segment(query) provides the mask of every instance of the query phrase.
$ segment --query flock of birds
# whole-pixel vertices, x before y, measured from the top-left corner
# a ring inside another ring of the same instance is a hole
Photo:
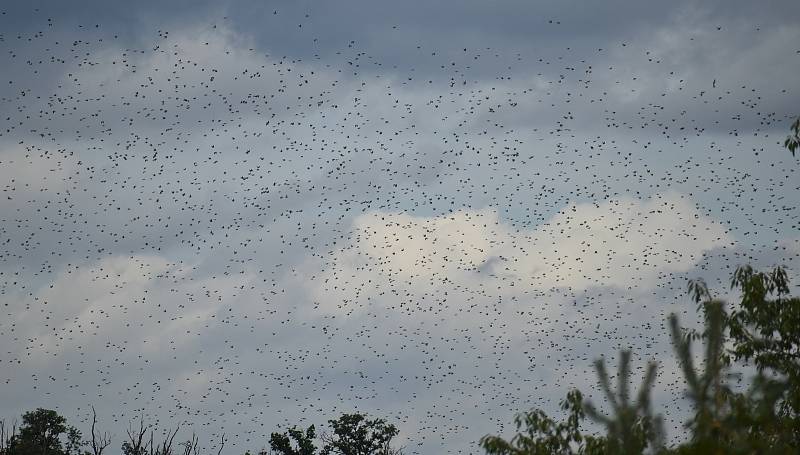
[[[64,415],[85,418],[94,404],[103,424],[120,436],[129,421],[142,413],[162,429],[183,421],[213,444],[225,432],[235,450],[258,449],[273,431],[291,424],[320,424],[345,412],[366,412],[398,425],[408,453],[472,453],[480,435],[509,433],[514,413],[536,406],[552,409],[570,387],[593,389],[592,359],[631,345],[640,358],[663,360],[657,399],[676,433],[683,423],[680,377],[670,362],[664,317],[673,310],[689,321],[694,311],[685,294],[685,281],[700,272],[722,291],[733,267],[741,263],[794,266],[798,253],[798,165],[778,144],[792,112],[780,111],[797,88],[743,80],[745,73],[713,74],[686,67],[674,48],[656,52],[643,43],[619,42],[611,50],[589,46],[531,55],[492,48],[407,44],[414,61],[389,62],[353,40],[334,52],[318,54],[310,14],[285,19],[275,10],[273,21],[298,20],[310,51],[300,56],[275,55],[239,35],[228,18],[175,31],[157,30],[134,46],[100,24],[62,24],[42,10],[26,18],[36,25],[23,33],[1,33],[0,205],[0,410],[8,418],[35,407],[58,407]],[[699,46],[724,41],[721,27],[680,43]],[[547,20],[545,26],[566,27],[560,20]],[[754,37],[769,34],[753,26]]]

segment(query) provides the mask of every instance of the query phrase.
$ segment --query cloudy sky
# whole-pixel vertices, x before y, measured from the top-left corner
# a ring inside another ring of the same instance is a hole
[[[685,408],[664,322],[671,311],[693,325],[695,308],[685,293],[687,278],[703,277],[724,297],[731,272],[742,263],[761,268],[783,265],[796,277],[800,251],[800,162],[780,145],[799,109],[800,4],[792,1],[577,2],[147,1],[136,2],[18,2],[0,7],[0,180],[0,415],[9,420],[34,407],[53,408],[80,426],[93,404],[119,448],[129,420],[141,414],[161,430],[178,424],[201,435],[201,445],[212,451],[222,432],[230,437],[223,454],[264,448],[270,432],[295,424],[321,424],[346,412],[364,412],[397,423],[407,453],[476,453],[476,440],[487,433],[510,435],[513,414],[537,406],[553,412],[570,387],[593,387],[592,359],[631,347],[639,369],[651,358],[661,363],[655,397],[673,435],[679,435]]]

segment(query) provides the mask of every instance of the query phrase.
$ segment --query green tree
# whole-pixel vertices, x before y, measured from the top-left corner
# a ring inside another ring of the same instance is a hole
[[[621,351],[617,377],[617,392],[612,391],[609,377],[603,360],[596,361],[595,366],[599,384],[612,408],[613,414],[609,416],[603,415],[589,401],[584,401],[582,393],[577,390],[570,391],[561,403],[561,409],[567,413],[567,420],[558,423],[539,409],[516,415],[517,434],[509,441],[497,436],[486,435],[478,442],[488,455],[560,455],[583,454],[587,455],[634,454],[643,453],[648,447],[657,452],[663,445],[662,419],[652,414],[650,404],[650,394],[658,368],[654,362],[649,363],[641,386],[635,401],[631,402],[629,390],[631,351]],[[607,428],[606,437],[581,434],[580,425],[587,415]]]
[[[383,419],[378,418],[369,420],[363,414],[344,414],[337,420],[328,420],[334,434],[323,434],[322,439],[325,444],[320,454],[325,455],[381,455],[400,454],[400,450],[392,448],[390,444],[393,438],[398,435],[399,431],[393,424],[389,424]]]
[[[688,387],[686,394],[695,407],[695,414],[686,425],[693,432],[689,447],[693,450],[703,451],[707,453],[716,453],[723,448],[730,437],[728,430],[723,424],[730,409],[728,405],[732,393],[727,384],[728,374],[728,362],[724,352],[726,315],[723,301],[710,299],[702,303],[700,307],[704,316],[705,326],[704,331],[700,334],[682,329],[675,314],[670,315],[669,320],[671,335],[676,355]],[[705,342],[705,353],[702,372],[696,368],[692,352],[692,341],[699,338]],[[709,296],[705,286],[690,282],[690,291],[695,290],[695,300],[700,300],[703,295]]]
[[[567,413],[566,421],[557,422],[551,418],[544,412],[538,409],[518,414],[514,419],[517,430],[517,434],[508,440],[498,436],[487,435],[481,438],[478,444],[490,455],[570,455],[575,454],[598,455],[606,453],[606,443],[605,438],[583,435],[580,430],[580,425],[585,417],[583,396],[579,390],[571,390],[561,404],[561,409]]]
[[[269,443],[273,452],[280,455],[314,455],[316,452],[316,448],[312,441],[316,438],[314,425],[311,425],[304,431],[296,426],[291,428],[285,433],[272,432]],[[294,446],[291,442],[294,441]]]
[[[741,303],[730,315],[728,325],[733,347],[730,352],[734,359],[752,361],[762,376],[761,381],[770,386],[772,391],[781,390],[776,399],[779,421],[776,430],[791,437],[791,444],[800,452],[800,298],[789,296],[789,283],[786,271],[778,267],[768,273],[755,271],[749,266],[738,267],[734,275],[730,287],[740,289],[742,293]]]
[[[81,440],[81,433],[73,427],[68,427],[65,418],[59,415],[56,411],[39,408],[25,413],[22,418],[22,424],[19,429],[19,434],[12,436],[8,444],[7,451],[9,455],[76,455],[80,453],[80,448],[83,444]],[[66,449],[62,444],[60,437],[67,434],[68,439]]]
[[[82,436],[81,432],[74,427],[68,427],[66,433],[67,440],[65,445],[64,452],[67,455],[82,455],[86,452],[82,452],[82,448],[87,444],[82,440]]]
[[[609,416],[603,415],[588,401],[583,404],[586,414],[594,420],[604,425],[607,429],[606,444],[606,453],[613,454],[630,454],[643,453],[647,447],[657,448],[663,446],[663,425],[660,417],[653,416],[650,405],[650,392],[656,377],[657,365],[654,361],[648,363],[645,375],[635,402],[631,402],[629,388],[631,351],[623,350],[620,354],[617,377],[617,393],[611,390],[610,379],[605,367],[604,359],[600,359],[595,362],[595,367],[600,387],[612,408],[613,414]]]
[[[703,281],[690,282],[689,289],[705,315],[705,331],[701,334],[681,330],[674,315],[670,318],[673,340],[689,388],[688,395],[695,407],[696,413],[690,424],[692,431],[691,441],[676,448],[673,452],[680,453],[782,454],[799,453],[796,400],[798,351],[800,344],[800,300],[788,297],[788,280],[784,270],[778,267],[769,273],[754,272],[750,266],[736,268],[730,288],[739,288],[742,292],[741,302],[728,314],[724,302],[712,298]],[[739,360],[752,360],[757,367],[758,372],[745,392],[734,392],[726,384],[732,375],[728,373],[728,366]],[[702,339],[706,345],[703,374],[697,373],[692,364],[690,343],[692,339]],[[774,294],[778,297],[774,301],[766,298]],[[724,335],[727,329],[729,338]]]
[[[636,401],[630,402],[628,386],[630,373],[630,351],[621,352],[616,391],[612,391],[610,378],[601,359],[595,362],[600,387],[614,411],[610,416],[602,415],[588,402],[582,404],[580,391],[571,391],[561,406],[569,415],[566,421],[557,423],[540,410],[519,414],[515,420],[518,432],[509,442],[497,436],[484,436],[479,443],[488,455],[587,454],[639,454],[647,452],[663,454],[800,454],[800,421],[798,417],[800,389],[800,299],[789,297],[789,285],[785,270],[778,268],[769,273],[757,273],[747,266],[736,269],[731,286],[742,290],[741,302],[728,314],[724,301],[713,298],[702,280],[689,281],[689,291],[703,316],[704,328],[699,332],[682,328],[676,315],[670,315],[668,320],[675,353],[687,385],[686,395],[694,407],[694,413],[687,426],[691,433],[688,441],[670,448],[662,446],[661,420],[651,414],[649,392],[655,379],[656,367],[652,362],[648,367]],[[730,385],[732,363],[743,360],[752,361],[758,372],[744,392],[734,391]],[[582,434],[579,427],[586,414],[606,426],[607,435],[603,437]],[[701,366],[696,366],[692,344],[699,339],[704,344]]]

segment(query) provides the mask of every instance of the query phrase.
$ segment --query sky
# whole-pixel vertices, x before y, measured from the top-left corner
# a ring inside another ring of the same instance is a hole
[[[84,428],[94,406],[117,451],[130,421],[142,415],[161,432],[180,424],[183,437],[195,430],[205,451],[217,450],[221,433],[227,436],[224,455],[265,448],[270,432],[315,424],[355,411],[387,419],[401,429],[397,442],[408,454],[479,453],[476,441],[485,434],[513,435],[513,415],[537,406],[558,415],[558,401],[577,386],[603,408],[603,397],[592,393],[596,357],[615,364],[619,349],[632,349],[639,374],[650,359],[660,363],[654,398],[673,438],[680,438],[687,408],[664,320],[672,312],[696,327],[695,306],[686,293],[686,280],[703,277],[717,296],[736,300],[728,282],[737,265],[782,266],[796,279],[800,254],[800,163],[781,145],[799,111],[800,3],[789,1],[584,2],[148,1],[17,2],[0,6],[0,371],[0,415],[8,421],[36,407],[52,408]]]

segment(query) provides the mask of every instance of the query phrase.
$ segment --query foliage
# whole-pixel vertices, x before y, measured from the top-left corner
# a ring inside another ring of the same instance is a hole
[[[596,360],[595,367],[599,384],[612,408],[614,414],[610,416],[602,415],[588,400],[584,405],[586,413],[594,420],[603,424],[607,428],[606,445],[606,453],[618,454],[642,453],[647,446],[658,447],[663,446],[663,424],[660,417],[653,417],[650,407],[650,393],[656,376],[657,366],[656,362],[649,362],[644,378],[635,402],[631,404],[629,389],[631,350],[621,351],[617,377],[617,394],[611,390],[610,381],[603,359]]]
[[[282,455],[314,455],[316,452],[316,448],[312,441],[316,438],[314,425],[310,425],[305,432],[302,429],[295,427],[290,428],[287,433],[282,433],[272,432],[269,443],[271,448],[274,453]],[[294,440],[297,448],[292,447],[292,440]]]
[[[701,373],[695,368],[691,348],[693,337],[681,329],[677,318],[674,314],[669,317],[671,334],[676,354],[688,387],[686,394],[695,406],[695,415],[687,425],[692,431],[692,443],[710,449],[723,439],[724,429],[721,424],[723,417],[727,411],[726,404],[732,392],[726,384],[727,374],[727,363],[724,356],[725,328],[726,315],[723,302],[719,300],[708,300],[701,305],[705,321],[705,330],[701,336],[705,343],[704,369]]]
[[[786,139],[784,143],[784,147],[788,149],[792,153],[793,157],[797,148],[800,147],[800,116],[791,124],[791,133]]]
[[[622,351],[618,368],[616,393],[611,387],[611,380],[602,359],[595,362],[599,385],[611,406],[612,416],[601,415],[590,402],[581,403],[581,392],[572,390],[561,407],[570,414],[566,422],[556,423],[539,409],[519,414],[515,420],[518,433],[509,442],[498,436],[484,436],[479,443],[488,455],[587,454],[640,454],[644,453],[675,454],[800,454],[800,390],[800,299],[788,297],[789,287],[786,271],[778,267],[769,273],[757,273],[746,266],[736,269],[731,286],[742,290],[741,302],[728,315],[724,301],[713,298],[703,280],[689,281],[689,291],[703,317],[704,327],[701,332],[683,329],[674,313],[668,319],[675,354],[687,385],[686,395],[694,407],[694,413],[687,424],[690,436],[686,442],[671,448],[663,447],[662,421],[651,413],[649,396],[656,374],[656,363],[649,363],[636,402],[630,402],[629,386],[631,351]],[[734,391],[728,384],[735,375],[730,372],[732,362],[753,360],[758,372],[745,392]],[[607,427],[605,437],[582,434],[579,427],[585,415]],[[704,344],[701,368],[695,365],[692,346],[698,340]]]
[[[570,391],[560,407],[568,416],[565,422],[556,422],[539,409],[518,414],[515,419],[517,434],[509,441],[497,436],[486,435],[478,442],[488,455],[535,455],[556,454],[560,455],[575,454],[594,455],[642,453],[648,447],[657,449],[663,446],[663,425],[660,417],[652,415],[649,395],[655,379],[657,366],[654,362],[650,362],[635,402],[630,401],[629,387],[631,351],[622,351],[617,374],[617,393],[612,392],[609,375],[602,360],[595,361],[595,366],[600,387],[604,392],[612,408],[613,416],[602,415],[589,401],[584,401],[582,393],[577,390]],[[605,437],[581,434],[580,423],[587,415],[594,420],[603,424],[608,431]]]
[[[400,454],[399,450],[391,448],[390,444],[392,439],[400,432],[393,424],[389,424],[383,419],[378,418],[370,420],[361,414],[344,414],[337,420],[328,420],[333,431],[332,435],[324,434],[322,439],[326,443],[321,452],[322,455],[381,455]]]
[[[583,406],[583,396],[579,390],[571,390],[561,404],[561,409],[567,413],[567,419],[562,422],[556,422],[545,413],[538,409],[518,414],[515,418],[515,422],[518,433],[509,441],[497,436],[486,435],[480,439],[479,444],[489,455],[540,455],[551,454],[562,455],[578,453],[587,455],[605,453],[605,438],[582,435],[579,429],[580,423],[585,417],[585,412]]]
[[[314,442],[317,437],[315,426],[311,426],[304,430],[295,426],[283,433],[277,432],[272,433],[269,442],[271,452],[280,455],[399,455],[403,451],[391,447],[391,442],[399,433],[397,427],[380,418],[370,419],[358,413],[343,415],[336,420],[328,420],[333,433],[322,435],[323,447],[319,452]],[[97,415],[92,407],[91,441],[83,441],[80,430],[66,424],[66,419],[52,410],[40,409],[25,414],[18,432],[15,424],[10,430],[0,419],[0,455],[101,455],[111,443],[111,435],[97,430]],[[142,417],[129,423],[126,440],[121,443],[122,455],[199,455],[199,437],[193,433],[190,439],[177,443],[177,452],[174,441],[181,427],[164,432],[161,439],[157,441],[156,429]],[[221,454],[227,438],[222,434],[218,446],[217,455]],[[266,455],[266,451],[261,451],[258,455]],[[84,451],[84,447],[90,448],[91,452]]]
[[[329,424],[333,432],[322,434],[321,439],[324,444],[319,453],[323,455],[389,455],[400,454],[401,450],[391,448],[391,442],[400,431],[393,425],[388,423],[383,419],[369,419],[364,415],[356,413],[342,415],[336,420],[329,420]],[[272,453],[283,455],[313,455],[317,454],[314,442],[317,433],[313,424],[304,431],[296,426],[283,433],[276,432],[271,434],[270,445]]]
[[[87,444],[82,440],[82,436],[81,432],[74,427],[68,427],[66,433],[67,439],[64,452],[68,455],[81,455],[85,452],[81,452],[81,448]]]
[[[800,334],[800,320],[794,314],[797,310],[796,299],[785,298],[788,293],[788,281],[784,269],[776,268],[770,273],[756,273],[748,266],[738,268],[732,277],[732,288],[742,289],[741,303],[727,315],[723,301],[713,299],[702,281],[690,283],[690,292],[700,304],[705,317],[705,330],[701,335],[681,331],[674,316],[670,318],[673,339],[689,389],[687,394],[694,404],[696,413],[689,426],[692,431],[691,440],[675,448],[670,452],[681,454],[710,453],[751,454],[783,454],[798,453],[797,418],[789,412],[792,388],[797,386],[788,378],[793,362],[796,368],[797,338]],[[747,391],[740,393],[732,391],[726,384],[731,375],[727,371],[732,361],[754,359],[758,370]],[[690,340],[701,338],[706,344],[705,368],[702,375],[695,371],[691,363]],[[769,301],[764,297],[775,292],[780,297],[775,301]],[[724,337],[727,329],[730,338]]]
[[[8,455],[80,455],[80,449],[84,444],[81,440],[81,433],[76,428],[67,426],[65,418],[59,415],[56,411],[39,408],[34,411],[26,412],[22,417],[22,424],[19,429],[19,434],[12,435],[7,442],[6,451]],[[61,436],[67,435],[67,446],[62,445]]]
[[[791,432],[795,447],[800,448],[800,298],[788,296],[789,284],[786,272],[780,268],[775,268],[770,273],[756,272],[749,266],[736,268],[730,287],[742,289],[742,298],[740,306],[732,312],[728,322],[733,348],[730,354],[737,360],[752,360],[759,372],[771,378],[773,388],[780,386],[782,393],[776,398],[776,405],[779,409],[779,415],[793,431]],[[769,299],[773,294],[775,299]]]

